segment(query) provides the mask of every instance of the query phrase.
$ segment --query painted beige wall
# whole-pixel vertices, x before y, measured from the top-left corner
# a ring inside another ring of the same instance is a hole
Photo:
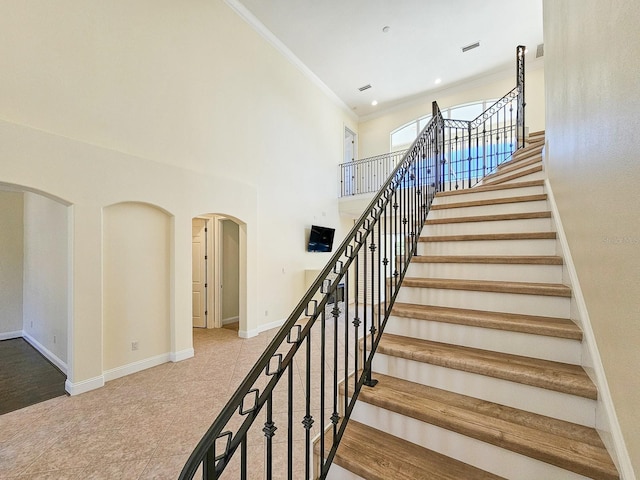
[[[135,362],[169,353],[171,349],[170,306],[170,293],[172,220],[166,213],[150,205],[127,202],[104,208],[103,223],[103,308],[104,360],[103,368],[107,371],[124,367]],[[132,350],[132,342],[138,342],[138,350]]]
[[[20,332],[23,328],[23,233],[23,194],[20,192],[0,191],[0,339],[5,334]]]
[[[69,320],[68,301],[69,260],[68,253],[69,246],[68,237],[68,206],[34,193],[26,192],[24,196],[24,285],[23,292],[24,332],[54,355],[56,364],[66,365],[68,350],[68,324]]]
[[[516,85],[515,70],[515,45],[514,48],[514,70],[479,79],[454,87],[441,90],[373,116],[363,119],[360,123],[358,129],[358,158],[364,158],[390,152],[390,132],[422,116],[431,114],[432,108],[432,101],[437,101],[441,109],[481,100],[501,97],[511,90]],[[527,104],[525,118],[527,127],[532,131],[543,130],[545,125],[544,114],[544,68],[542,60],[538,59],[527,64],[525,68],[526,78],[525,91]]]
[[[344,125],[355,131],[358,127],[350,112],[334,102],[220,0],[138,1],[63,0],[59,2],[9,0],[3,3],[0,84],[0,181],[36,192],[45,192],[70,204],[72,252],[72,340],[69,347],[70,383],[88,388],[100,383],[103,373],[102,294],[103,265],[96,254],[103,249],[102,211],[105,207],[124,202],[143,202],[166,211],[172,217],[170,301],[171,351],[178,359],[189,355],[191,347],[191,218],[207,211],[240,220],[241,269],[246,269],[246,280],[240,287],[240,318],[248,335],[285,318],[298,300],[303,288],[303,270],[322,266],[323,261],[304,252],[304,231],[317,218],[340,229],[336,192],[336,166],[342,159]],[[282,240],[271,249],[258,248],[274,236]]]
[[[636,22],[640,16],[640,3],[635,0],[621,0],[613,3],[594,0],[566,0],[562,2],[546,0],[544,6],[547,118],[547,151],[549,176],[566,233],[620,425],[636,474],[640,473],[640,378],[637,371],[640,364],[640,220],[640,169],[637,134],[640,129],[640,97],[637,92],[640,75],[640,39]]]

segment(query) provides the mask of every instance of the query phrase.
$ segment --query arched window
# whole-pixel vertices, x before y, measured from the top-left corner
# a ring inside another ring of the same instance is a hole
[[[390,135],[391,151],[403,149],[409,147],[428,123],[431,119],[431,115],[426,115],[410,122],[392,131]],[[486,100],[458,105],[442,110],[443,118],[459,120],[473,120],[496,101],[496,99],[486,99]]]

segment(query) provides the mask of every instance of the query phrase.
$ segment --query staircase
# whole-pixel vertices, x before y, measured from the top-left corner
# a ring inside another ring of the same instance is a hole
[[[530,480],[619,479],[618,473],[594,427],[597,389],[580,365],[582,332],[570,319],[571,288],[563,283],[563,264],[545,191],[542,156],[544,132],[530,135],[528,145],[474,189],[437,194],[423,230],[417,255],[413,258],[373,362],[373,378],[379,381],[375,387],[363,387],[328,476],[333,479],[507,479]]]

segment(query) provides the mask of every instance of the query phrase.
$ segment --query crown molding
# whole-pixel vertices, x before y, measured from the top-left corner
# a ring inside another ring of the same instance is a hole
[[[237,0],[223,0],[229,7],[264,39],[270,44],[287,60],[297,68],[331,100],[336,105],[341,108],[354,120],[358,120],[358,116],[311,70],[281,41],[241,3]]]

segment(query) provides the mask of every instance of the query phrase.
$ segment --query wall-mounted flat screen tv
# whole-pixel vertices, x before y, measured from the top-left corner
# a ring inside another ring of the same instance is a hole
[[[331,252],[335,231],[333,228],[312,225],[309,238],[307,249],[308,252]]]

